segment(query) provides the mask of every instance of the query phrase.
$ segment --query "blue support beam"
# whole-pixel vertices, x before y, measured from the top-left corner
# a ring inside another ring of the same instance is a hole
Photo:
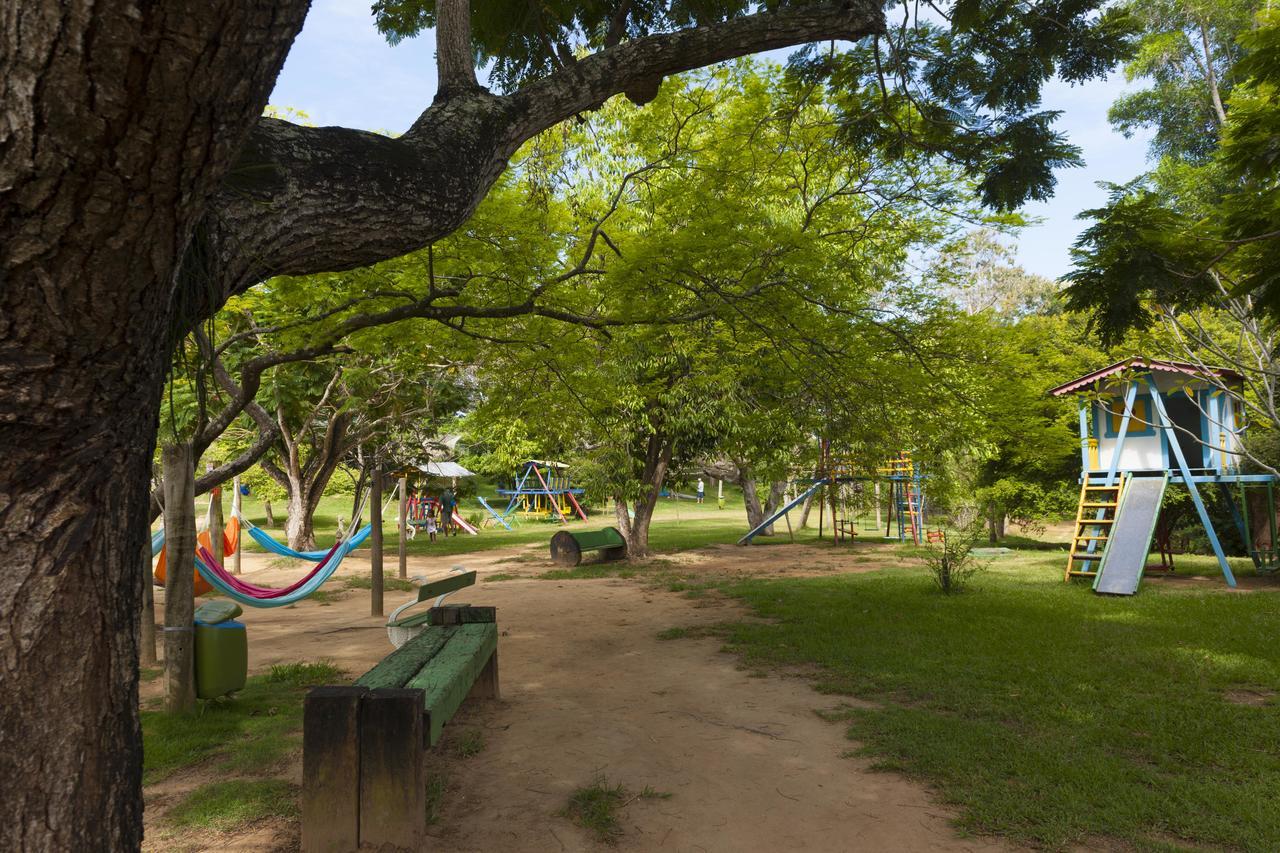
[[[798,505],[823,486],[829,483],[829,479],[824,478],[818,480],[801,494],[778,510],[738,540],[737,544],[742,545],[750,544],[751,540],[762,531],[785,515],[793,508]]]
[[[477,495],[477,499],[488,513],[508,531],[513,530],[504,516],[493,509],[482,496]]]
[[[1153,403],[1158,416],[1159,426],[1166,438],[1170,450],[1176,459],[1182,479],[1190,494],[1227,584],[1233,588],[1237,585],[1212,523],[1196,485],[1196,480],[1191,473],[1176,432],[1168,416],[1161,397],[1152,377],[1148,374],[1146,381],[1151,391]]]

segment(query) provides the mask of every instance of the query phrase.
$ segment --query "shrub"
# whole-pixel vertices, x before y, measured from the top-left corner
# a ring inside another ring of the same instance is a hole
[[[953,516],[955,527],[947,532],[940,543],[929,543],[926,548],[925,562],[940,590],[945,594],[962,591],[973,577],[987,568],[989,564],[977,558],[972,551],[984,531],[975,511],[965,508],[956,511]]]

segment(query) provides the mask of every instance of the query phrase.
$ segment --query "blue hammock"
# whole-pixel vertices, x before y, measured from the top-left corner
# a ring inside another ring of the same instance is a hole
[[[269,552],[282,556],[314,562],[322,560],[329,554],[329,550],[301,551],[295,550],[279,542],[257,526],[247,522],[242,521],[243,527],[256,542]],[[372,524],[365,524],[344,546],[348,552],[363,544],[371,534]]]
[[[163,548],[165,543],[165,532],[163,528],[151,534],[151,553],[153,558],[158,555]]]
[[[344,543],[335,551],[325,567],[298,589],[284,596],[270,599],[261,599],[243,594],[225,582],[197,555],[195,559],[195,565],[201,576],[221,593],[244,605],[257,608],[268,608],[284,606],[295,603],[311,595],[331,577],[343,560],[357,545],[358,535]],[[319,559],[323,559],[329,552],[324,552]],[[250,528],[251,532],[256,528]]]

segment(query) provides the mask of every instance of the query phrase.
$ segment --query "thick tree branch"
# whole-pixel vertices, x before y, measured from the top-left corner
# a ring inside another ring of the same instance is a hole
[[[437,101],[471,92],[479,88],[474,71],[474,57],[471,41],[471,17],[470,0],[437,0],[436,50],[438,81]]]
[[[799,5],[737,18],[722,23],[639,38],[599,51],[507,96],[497,96],[479,87],[437,99],[400,139],[343,128],[305,128],[274,119],[261,119],[235,170],[213,202],[203,233],[205,256],[214,258],[224,297],[276,274],[306,274],[365,265],[416,250],[456,229],[469,216],[522,143],[542,131],[623,92],[639,102],[653,97],[663,77],[756,52],[831,39],[855,40],[884,30],[881,5],[870,0]]]

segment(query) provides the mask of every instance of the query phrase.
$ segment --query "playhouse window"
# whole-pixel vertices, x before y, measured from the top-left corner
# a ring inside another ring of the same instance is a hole
[[[1145,394],[1136,396],[1126,437],[1155,435],[1151,396]],[[1118,437],[1124,413],[1124,399],[1118,396],[1103,405],[1103,410],[1105,429],[1104,437],[1111,438]]]

